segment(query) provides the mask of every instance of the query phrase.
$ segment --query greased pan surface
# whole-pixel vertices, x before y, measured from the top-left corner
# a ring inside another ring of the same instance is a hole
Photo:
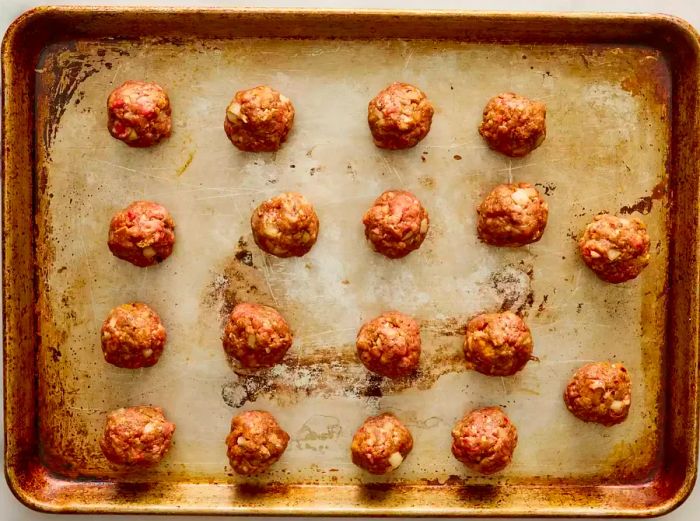
[[[696,188],[686,169],[692,163],[680,117],[694,119],[692,83],[685,75],[694,61],[694,42],[686,41],[684,69],[662,42],[583,36],[593,17],[551,19],[552,28],[572,24],[571,35],[552,42],[553,33],[537,33],[536,18],[501,17],[517,30],[503,44],[490,16],[357,14],[355,30],[349,13],[182,12],[194,21],[193,31],[175,36],[174,11],[144,11],[170,29],[157,36],[116,31],[135,11],[95,11],[87,27],[84,11],[46,10],[33,18],[73,16],[81,35],[67,31],[42,45],[32,80],[38,108],[33,115],[35,243],[29,250],[36,263],[36,406],[38,459],[28,466],[46,481],[26,492],[51,510],[112,511],[168,511],[180,500],[192,512],[250,513],[459,515],[472,514],[650,514],[673,503],[694,473],[695,391],[672,376],[696,355],[696,343],[688,336],[682,346],[674,336],[686,334],[688,312],[679,324],[674,291],[685,301],[695,298],[694,276],[678,283],[673,274],[694,268],[694,260],[675,267],[694,247],[695,233],[673,231]],[[653,262],[637,281],[617,286],[601,284],[577,258],[575,236],[600,211],[642,215],[652,235]],[[108,409],[138,403],[159,404],[178,426],[173,450],[159,468],[129,475],[110,470],[96,443]],[[537,183],[551,207],[548,227],[541,242],[516,250],[493,249],[477,242],[474,209],[494,184],[510,180]],[[274,305],[290,320],[296,343],[281,366],[255,375],[228,366],[220,342],[222,321],[233,305],[243,299]],[[489,378],[465,369],[461,352],[463,326],[474,313],[501,309],[522,312],[534,333],[536,360],[514,378]],[[268,83],[292,99],[298,114],[288,143],[276,154],[243,154],[231,146],[222,130],[223,110],[235,90]],[[424,350],[418,378],[391,384],[371,377],[354,358],[354,337],[361,323],[388,308],[413,314],[421,322]],[[173,106],[174,136],[156,148],[135,151],[112,139],[105,129],[106,94],[126,79],[158,80],[168,91]],[[611,429],[580,423],[566,411],[560,396],[572,371],[583,362],[608,358],[625,362],[633,378],[633,404],[628,422]],[[170,335],[165,353],[156,367],[138,371],[119,370],[103,363],[97,331],[110,307],[132,300],[146,301],[159,312]],[[500,404],[519,428],[520,441],[513,464],[497,477],[479,477],[459,465],[449,453],[450,427],[468,408]],[[175,254],[160,266],[143,271],[111,257],[105,245],[110,216],[133,200],[146,198],[166,205],[177,223]],[[315,205],[322,225],[319,241],[310,254],[298,260],[263,256],[250,237],[249,214],[260,201],[288,189],[303,192]],[[409,81],[424,89],[437,109],[430,135],[413,150],[389,153],[373,147],[366,124],[366,101],[393,80]],[[423,248],[402,261],[389,261],[371,252],[364,241],[360,216],[380,192],[401,187],[415,192],[431,214],[431,229]],[[510,90],[544,101],[548,109],[548,138],[526,159],[510,160],[488,150],[475,130],[488,97]],[[240,480],[228,469],[223,442],[234,411],[255,408],[271,410],[293,439],[283,459],[264,478]],[[398,471],[385,478],[370,478],[349,463],[350,436],[366,415],[386,410],[396,413],[414,433],[415,449]],[[622,17],[619,22],[657,24],[679,38],[690,34],[667,19]],[[246,22],[243,34],[221,34],[221,16]],[[668,457],[673,443],[686,443],[687,467]],[[476,42],[454,29],[457,19],[482,37]],[[666,411],[678,409],[678,392],[689,409],[683,418]],[[115,33],[96,31],[111,17]],[[381,31],[371,38],[365,33],[370,23]],[[290,30],[274,28],[286,16]],[[8,436],[14,409],[8,404]],[[342,39],[328,39],[331,26]]]

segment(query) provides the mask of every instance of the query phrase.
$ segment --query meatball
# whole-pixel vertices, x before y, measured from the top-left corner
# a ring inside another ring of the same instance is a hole
[[[380,148],[396,150],[414,147],[419,142],[427,135],[430,129],[434,110],[432,105],[424,93],[416,87],[407,83],[394,82],[378,93],[376,97],[370,101],[368,108],[368,121],[375,145]]]
[[[224,122],[224,129],[231,142],[240,150],[252,152],[270,152],[278,150],[285,141],[293,125],[295,110],[290,100],[279,92],[267,86],[258,86],[251,89],[238,91],[226,109],[226,116]]]
[[[105,457],[113,463],[131,466],[148,466],[157,464],[169,450],[176,425],[167,421],[160,407],[136,406],[127,408],[121,408],[113,411],[108,414],[103,436],[100,441],[100,446]]]
[[[272,465],[279,460],[287,447],[290,437],[280,426],[270,413],[263,411],[247,411],[232,418],[231,425],[231,430],[226,439],[227,453],[231,466],[236,473],[246,476],[254,475],[264,472]]]
[[[482,374],[496,376],[510,376],[520,371],[532,357],[533,343],[530,330],[522,319],[514,313],[507,311],[500,313],[489,313],[479,315],[469,321],[464,346],[464,355],[469,365],[474,369]]]
[[[490,474],[501,471],[510,464],[518,440],[517,429],[503,411],[497,407],[486,407],[471,411],[456,423],[452,431],[452,452],[456,459],[463,463],[472,470],[485,474]]]
[[[627,417],[631,401],[631,384],[629,374],[622,364],[603,362],[586,364],[577,370],[568,384],[564,393],[564,400],[567,407],[575,416],[584,421],[599,423],[606,426],[610,426],[623,422]]]
[[[602,214],[594,217],[593,221],[587,226],[579,242],[579,247],[584,261],[595,273],[602,280],[612,283],[621,283],[636,278],[648,264],[650,259],[650,239],[645,224],[637,217],[623,218],[608,214]]]
[[[255,242],[265,252],[280,257],[303,256],[312,248],[317,239],[319,228],[319,220],[312,205],[300,193],[288,192],[279,195],[265,201],[256,208],[251,217],[251,226]]]
[[[171,110],[169,98],[164,89],[158,83],[129,80],[111,92],[107,100],[108,120],[108,128],[111,135],[132,147],[149,147],[170,136],[171,132]]]
[[[381,194],[375,201],[372,207],[367,210],[363,217],[366,238],[370,241],[376,251],[392,259],[404,257],[421,246],[427,234],[429,227],[429,215],[415,195],[408,191],[390,190]]]
[[[352,461],[356,465],[373,474],[385,474],[398,468],[413,448],[413,439],[409,430],[392,414],[386,413],[368,418],[356,432],[353,438],[351,446]]]
[[[102,350],[106,361],[118,367],[133,369],[153,366],[157,363],[162,353],[166,339],[166,331],[157,313],[147,305],[139,302],[124,304],[112,309],[102,325],[101,334]]]
[[[486,141],[490,148],[511,157],[523,157],[539,146],[544,141],[546,134],[546,127],[545,123],[546,109],[544,104],[513,93],[504,93],[491,98],[486,105],[483,112],[483,119],[478,131]]]
[[[154,265],[163,261],[172,253],[175,241],[174,222],[166,208],[154,202],[146,201],[136,201],[117,213],[112,219],[109,227],[108,246],[114,256],[140,267],[146,267]]]
[[[421,350],[420,330],[416,321],[412,318],[399,312],[392,311],[384,313],[363,325],[357,336],[356,346],[358,355],[363,364],[371,371],[390,378],[397,378],[409,375],[415,372],[418,367]]]
[[[259,368],[270,367],[280,362],[292,344],[292,334],[287,323],[280,313],[270,307],[262,305],[249,303],[242,303],[235,306],[230,315],[224,331],[223,346],[226,353],[240,362],[243,367],[250,368]]]
[[[518,247],[538,241],[541,237],[547,224],[548,212],[548,205],[538,191],[531,185],[526,182],[516,184],[501,184],[495,187],[481,203],[477,209],[478,216],[477,229],[480,239],[490,245],[497,246]]]

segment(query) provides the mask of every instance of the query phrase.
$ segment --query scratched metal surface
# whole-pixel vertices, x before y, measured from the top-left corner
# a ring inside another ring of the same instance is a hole
[[[227,465],[224,443],[231,416],[239,409],[263,408],[274,413],[293,439],[283,459],[260,481],[356,483],[370,481],[415,482],[458,480],[469,483],[558,478],[609,482],[642,480],[657,462],[659,444],[664,288],[667,257],[665,167],[669,130],[668,70],[655,51],[638,48],[480,45],[425,41],[364,42],[243,40],[177,45],[165,42],[88,42],[48,48],[39,69],[38,167],[45,186],[39,195],[38,244],[40,256],[40,416],[43,457],[60,474],[141,479],[236,481]],[[598,281],[577,258],[574,236],[599,211],[643,212],[653,240],[652,264],[637,281],[615,287]],[[145,473],[119,474],[102,458],[97,441],[107,410],[142,403],[159,404],[177,425],[174,447],[162,465]],[[475,206],[494,184],[511,179],[539,184],[550,206],[549,225],[540,243],[513,251],[481,245],[475,235]],[[524,312],[534,335],[536,360],[512,378],[491,378],[464,370],[461,329],[474,312],[508,308]],[[296,336],[293,347],[282,366],[249,375],[227,364],[220,342],[222,320],[234,303],[242,299],[275,305],[288,319]],[[236,89],[268,83],[292,98],[298,113],[289,143],[277,154],[244,154],[231,147],[222,129],[224,108]],[[418,377],[394,384],[370,377],[354,356],[354,338],[360,323],[388,308],[410,313],[421,322],[424,352]],[[173,107],[173,138],[150,150],[132,150],[108,136],[104,100],[110,90],[127,79],[157,80],[169,91]],[[569,375],[580,363],[603,359],[623,360],[633,376],[633,403],[628,421],[611,429],[580,423],[567,412],[560,397]],[[248,221],[251,210],[263,199],[286,190],[300,190],[315,204],[322,226],[316,247],[302,259],[278,259],[260,254],[251,239]],[[469,408],[501,404],[519,429],[520,440],[512,466],[495,478],[478,477],[452,459],[449,449],[451,425]],[[395,79],[414,83],[425,90],[437,109],[430,135],[414,150],[387,153],[373,147],[366,125],[366,103],[378,90]],[[105,244],[110,215],[136,198],[156,200],[170,209],[176,222],[177,244],[173,256],[159,266],[142,270],[112,257]],[[155,368],[134,371],[114,368],[102,360],[98,331],[109,308],[135,299],[147,302],[160,313],[169,335],[165,353]],[[415,192],[431,214],[431,229],[422,249],[403,260],[390,261],[371,252],[363,240],[361,214],[382,190],[401,187]],[[512,161],[486,149],[476,130],[483,105],[490,96],[509,89],[546,102],[548,135],[544,145],[526,158]],[[395,412],[412,430],[416,448],[399,470],[387,478],[368,477],[349,463],[350,436],[365,416],[387,410]]]

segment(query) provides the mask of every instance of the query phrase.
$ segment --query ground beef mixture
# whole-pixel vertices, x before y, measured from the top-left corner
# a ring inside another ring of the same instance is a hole
[[[375,98],[370,101],[368,108],[368,121],[375,145],[385,149],[406,149],[414,146],[426,136],[430,129],[434,110],[432,105],[424,93],[416,87],[405,83],[395,82],[379,92]]]
[[[526,182],[516,184],[501,184],[495,187],[477,208],[478,219],[477,224],[478,235],[482,241],[490,245],[497,246],[518,247],[538,241],[541,237],[547,224],[548,212],[548,205],[538,191],[531,185]]]
[[[482,122],[479,128],[479,132],[491,148],[511,157],[523,157],[539,146],[544,141],[546,134],[546,108],[544,104],[513,93],[502,93],[490,99],[484,109]]]
[[[452,452],[454,456],[472,470],[485,474],[491,474],[502,470],[510,464],[518,439],[516,428],[503,411],[497,407],[488,407],[473,410],[456,423],[452,431]]]
[[[358,333],[356,344],[358,356],[364,365],[371,371],[390,378],[397,378],[410,375],[415,372],[418,367],[421,350],[420,328],[414,319],[401,313],[393,311],[384,313],[363,325]]]
[[[169,450],[176,425],[167,421],[160,407],[137,406],[114,410],[108,414],[105,429],[100,444],[104,456],[112,463],[131,466],[148,466],[157,464]]]
[[[135,81],[129,80],[111,92],[107,100],[108,120],[108,128],[111,135],[132,147],[148,147],[171,135],[171,109],[168,96],[161,86],[152,82]]]
[[[623,422],[627,417],[631,402],[631,384],[629,375],[623,364],[604,362],[586,364],[577,370],[568,384],[564,393],[564,400],[567,407],[575,416],[584,421],[598,423],[606,426],[610,426]]]
[[[290,438],[270,413],[263,411],[248,411],[233,417],[231,424],[231,430],[226,439],[227,453],[232,469],[240,475],[249,476],[265,472],[269,467],[279,460],[286,449]]]
[[[162,205],[149,201],[136,201],[123,210],[119,211],[112,219],[109,227],[108,244],[110,251],[117,257],[140,267],[152,266],[166,259],[172,252],[175,241],[174,222],[168,211]]]
[[[356,465],[373,474],[385,474],[398,468],[413,448],[413,440],[410,432],[396,417],[391,414],[387,413],[368,418],[354,435],[351,446],[352,461]]]
[[[224,123],[224,129],[231,142],[240,150],[252,152],[270,152],[278,150],[285,141],[293,125],[295,110],[290,100],[279,92],[267,86],[259,86],[254,88],[237,92],[227,108]]]
[[[408,191],[394,190],[389,190],[380,195],[375,201],[372,207],[367,210],[363,218],[366,238],[370,241],[376,251],[392,259],[404,257],[421,246],[427,234],[429,227],[429,215],[415,195]]]
[[[507,310],[506,312],[481,314],[469,321],[464,346],[464,354],[469,365],[474,369],[482,374],[496,376],[510,376],[521,370],[532,357],[533,343],[529,328],[519,316]]]
[[[588,224],[579,242],[579,247],[584,261],[596,274],[602,280],[612,283],[621,283],[636,278],[648,264],[650,259],[650,239],[645,225],[638,217],[627,217],[623,218],[608,214],[596,215],[592,222]]]
[[[265,252],[280,257],[303,256],[312,248],[317,239],[319,228],[319,220],[312,205],[300,193],[288,192],[279,195],[265,201],[256,208],[251,217],[251,226],[255,242]]]
[[[106,361],[118,367],[133,369],[153,366],[157,363],[163,351],[166,339],[166,331],[157,313],[147,305],[139,302],[121,305],[111,310],[104,322],[101,331],[101,340],[104,357]]]
[[[287,323],[280,313],[270,307],[262,305],[249,303],[242,303],[235,306],[230,315],[224,331],[223,346],[226,353],[240,362],[243,367],[250,368],[257,368],[270,367],[280,362],[292,344],[292,334]]]

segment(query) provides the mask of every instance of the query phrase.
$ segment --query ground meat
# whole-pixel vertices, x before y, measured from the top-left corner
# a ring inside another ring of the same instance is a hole
[[[420,202],[411,192],[398,190],[389,190],[380,195],[364,215],[363,220],[366,238],[370,241],[376,251],[392,259],[403,257],[420,247],[426,236],[429,228],[429,215]]]
[[[233,417],[231,424],[231,430],[226,439],[227,453],[231,466],[236,473],[246,476],[258,474],[264,472],[272,465],[279,460],[287,447],[290,437],[280,426],[270,413],[263,411],[248,411]]]
[[[250,368],[270,367],[280,362],[292,344],[292,334],[287,323],[280,313],[270,307],[262,305],[249,303],[242,303],[235,306],[225,327],[223,339],[223,346],[226,353],[240,362],[243,367]]]
[[[263,251],[279,257],[303,256],[312,248],[317,239],[319,228],[319,220],[312,205],[300,193],[288,192],[279,195],[265,201],[256,208],[251,217],[251,226],[255,242]]]
[[[168,211],[162,206],[154,202],[146,201],[136,201],[117,213],[111,220],[108,239],[108,245],[113,255],[140,267],[145,267],[154,265],[166,259],[172,252],[175,241],[174,222]]]
[[[479,128],[480,135],[487,141],[490,148],[512,157],[523,157],[539,146],[544,141],[546,134],[546,127],[545,123],[546,109],[545,104],[511,93],[502,93],[490,99],[484,109],[483,114],[483,120]]]
[[[375,145],[385,149],[406,149],[414,146],[426,136],[430,129],[434,110],[432,105],[424,93],[416,87],[405,83],[395,82],[379,92],[375,98],[370,101],[368,108],[368,121]]]
[[[117,88],[109,95],[107,103],[108,117],[108,128],[111,135],[133,147],[148,147],[171,135],[171,110],[169,98],[164,89],[156,83],[129,80]]]
[[[622,364],[612,364],[608,362],[598,362],[584,365],[575,372],[564,393],[564,400],[567,407],[575,416],[584,421],[599,423],[606,426],[610,426],[623,422],[627,417],[631,401],[631,384],[629,374]]]
[[[477,208],[478,218],[477,227],[478,235],[483,242],[495,246],[518,247],[538,241],[541,237],[547,224],[548,212],[548,205],[538,191],[531,185],[526,182],[516,184],[501,184],[495,187]]]
[[[520,371],[531,358],[533,346],[530,330],[520,317],[512,312],[508,311],[501,313],[481,314],[469,321],[464,346],[464,354],[469,365],[477,371],[483,374],[497,376],[510,376]]]
[[[176,425],[167,421],[160,407],[136,406],[114,410],[108,414],[104,434],[100,441],[100,446],[105,457],[111,462],[122,465],[135,466],[148,466],[156,464],[162,459],[169,450]]]
[[[254,152],[269,152],[278,150],[285,141],[293,125],[295,110],[290,100],[279,92],[267,86],[259,86],[254,88],[237,92],[226,110],[226,116],[224,122],[224,129],[231,142],[240,150]]]
[[[101,340],[104,357],[106,361],[118,367],[134,369],[152,366],[157,363],[162,353],[166,339],[166,332],[157,313],[147,305],[139,302],[124,304],[112,309],[103,324],[101,331]]]
[[[421,350],[420,328],[414,319],[399,312],[392,311],[384,313],[363,325],[357,336],[356,346],[358,355],[363,364],[371,371],[390,378],[397,378],[410,375],[415,372],[418,367]]]
[[[367,419],[354,435],[351,446],[352,461],[356,465],[373,474],[385,474],[398,468],[413,448],[413,439],[409,430],[392,414],[386,413]]]
[[[491,474],[502,470],[510,464],[518,440],[517,429],[502,410],[497,407],[488,407],[473,410],[456,423],[452,431],[452,453],[457,459],[473,470],[485,474]]]
[[[594,217],[593,221],[587,226],[579,242],[579,247],[585,263],[593,270],[600,279],[612,283],[621,283],[636,278],[648,264],[650,259],[650,239],[645,224],[637,217],[622,218],[607,214],[602,214]]]

